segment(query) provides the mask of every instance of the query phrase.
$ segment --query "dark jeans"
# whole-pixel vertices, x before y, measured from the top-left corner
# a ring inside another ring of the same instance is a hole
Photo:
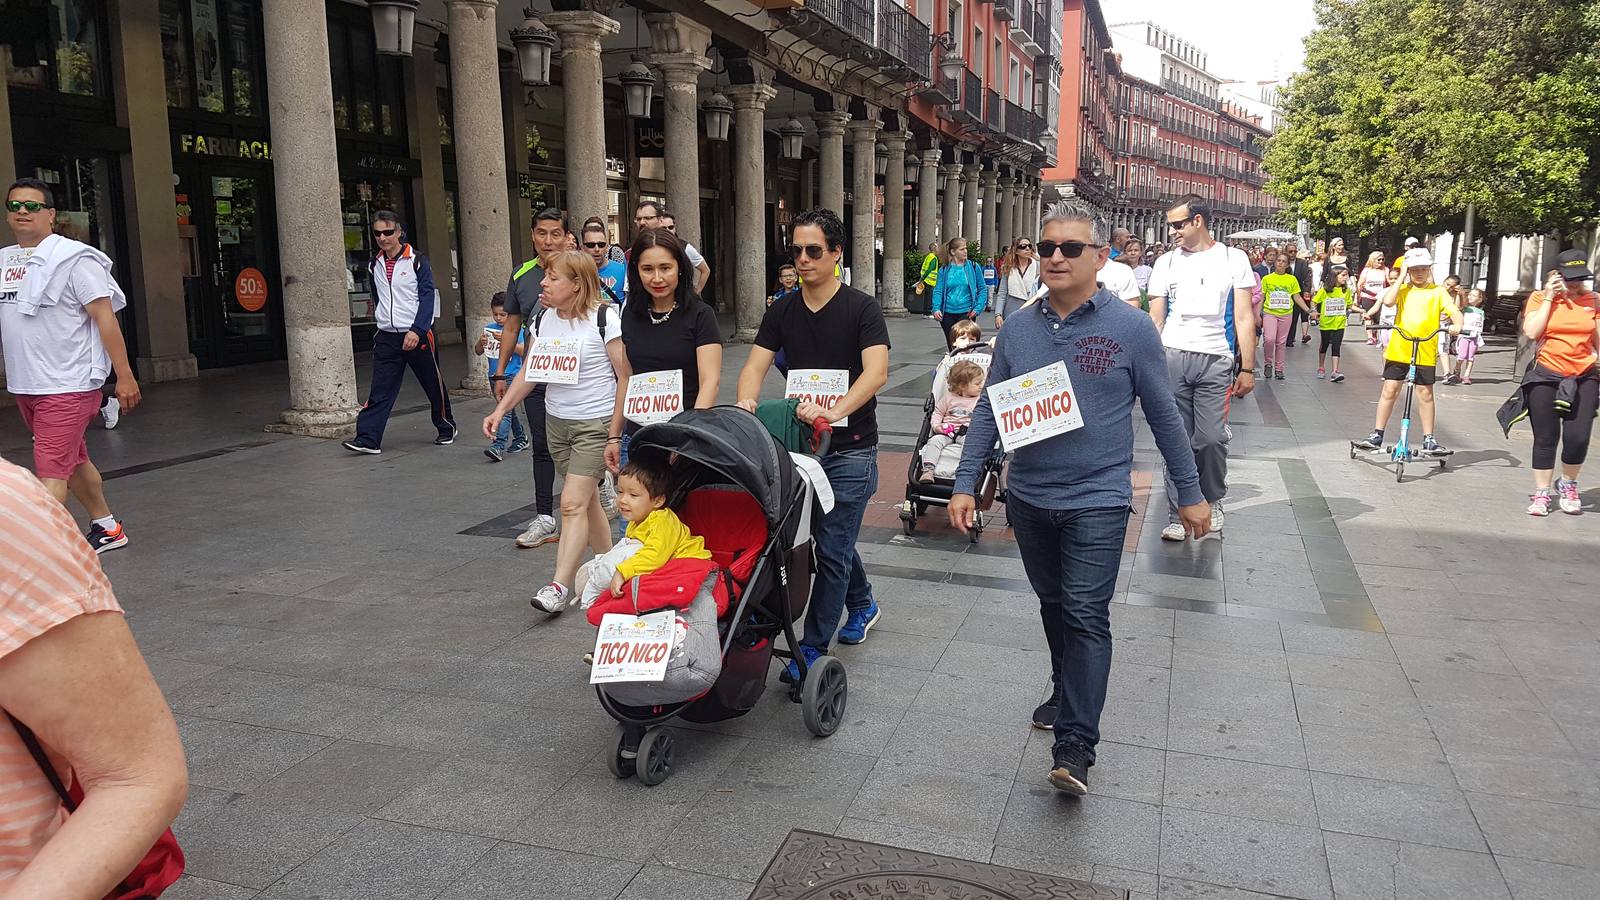
[[[356,441],[364,446],[380,447],[389,417],[401,387],[405,370],[408,366],[415,374],[430,403],[432,422],[441,435],[451,434],[455,428],[448,392],[444,390],[436,356],[437,346],[431,331],[421,338],[416,348],[409,351],[402,349],[406,332],[395,333],[379,331],[374,334],[371,390],[367,402],[360,411],[356,425]]]
[[[1100,736],[1099,723],[1105,701],[1112,656],[1109,604],[1114,593],[1130,510],[1126,507],[1073,510],[1051,510],[1032,506],[1012,494],[1006,505],[1028,579],[1040,602],[1042,622],[1051,654],[1052,676],[1058,710],[1054,729],[1057,742],[1073,738],[1087,745],[1091,766]]]
[[[817,522],[813,534],[818,571],[813,581],[802,643],[825,653],[840,623],[843,610],[859,611],[869,608],[874,601],[856,545],[867,504],[877,488],[877,447],[834,452],[822,458],[821,462],[834,496],[834,508]]]
[[[536,509],[538,515],[554,515],[554,501],[553,486],[555,475],[555,465],[549,452],[546,433],[545,387],[540,385],[524,399],[524,407],[534,478]]]

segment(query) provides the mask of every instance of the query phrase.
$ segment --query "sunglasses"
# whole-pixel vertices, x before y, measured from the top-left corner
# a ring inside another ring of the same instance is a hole
[[[39,201],[31,201],[7,200],[4,205],[8,211],[13,213],[22,211],[24,209],[30,213],[36,213],[44,209],[50,208],[46,203]]]
[[[1031,244],[1025,242],[1017,245],[1017,250],[1032,250],[1033,248]]]
[[[1189,216],[1175,221],[1168,221],[1167,223],[1169,230],[1180,230],[1195,220],[1199,214],[1193,214]]]
[[[597,242],[585,242],[583,246],[589,249],[601,249],[608,246],[607,242],[603,241]]]
[[[821,245],[790,245],[788,249],[790,255],[797,259],[803,254],[814,260],[819,260],[823,255],[826,249]]]
[[[1047,260],[1052,258],[1059,250],[1063,257],[1069,259],[1075,259],[1080,257],[1086,248],[1100,248],[1106,245],[1074,241],[1055,242],[1051,241],[1041,241],[1038,245],[1039,254],[1041,258]]]
[[[389,237],[398,233],[398,229],[373,229],[373,235],[380,237]]]

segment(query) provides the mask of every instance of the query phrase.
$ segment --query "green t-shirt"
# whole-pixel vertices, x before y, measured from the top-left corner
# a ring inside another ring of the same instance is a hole
[[[1314,306],[1317,311],[1320,329],[1326,331],[1342,331],[1346,327],[1350,301],[1350,292],[1348,288],[1335,288],[1331,290],[1324,288],[1318,290],[1313,300]]]
[[[1285,273],[1272,273],[1262,278],[1263,311],[1268,314],[1281,317],[1290,315],[1294,307],[1294,298],[1301,293],[1300,284],[1293,274]]]

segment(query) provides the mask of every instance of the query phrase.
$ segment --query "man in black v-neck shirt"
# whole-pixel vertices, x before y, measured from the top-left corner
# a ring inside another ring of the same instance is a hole
[[[753,413],[763,378],[781,349],[791,371],[803,369],[842,370],[848,374],[848,392],[830,408],[803,401],[796,410],[797,419],[808,424],[821,417],[833,422],[848,418],[847,425],[835,428],[829,452],[821,461],[835,499],[834,508],[819,521],[813,533],[819,569],[813,583],[801,648],[809,662],[826,653],[837,628],[841,643],[859,644],[880,615],[855,546],[867,504],[877,487],[877,429],[874,397],[887,381],[890,338],[880,309],[874,298],[842,284],[835,274],[845,238],[845,229],[834,211],[819,208],[795,217],[792,252],[801,281],[800,291],[778,299],[767,309],[738,382],[738,404]],[[798,667],[791,663],[783,678],[792,681],[798,675]],[[840,616],[847,607],[850,614],[840,629]]]

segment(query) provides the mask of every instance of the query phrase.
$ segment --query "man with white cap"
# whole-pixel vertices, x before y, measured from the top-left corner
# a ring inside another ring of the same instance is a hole
[[[1424,436],[1422,454],[1441,455],[1449,452],[1436,440],[1433,384],[1436,378],[1437,342],[1428,337],[1438,326],[1443,315],[1452,321],[1448,331],[1452,336],[1460,334],[1464,319],[1448,288],[1433,282],[1433,258],[1427,249],[1415,245],[1404,253],[1402,261],[1405,279],[1386,288],[1379,301],[1384,308],[1395,308],[1394,332],[1390,336],[1386,349],[1382,391],[1378,402],[1374,430],[1365,440],[1356,442],[1358,449],[1377,450],[1382,448],[1386,424],[1408,375],[1415,345],[1416,357],[1415,395]],[[1406,336],[1429,339],[1414,341]]]

